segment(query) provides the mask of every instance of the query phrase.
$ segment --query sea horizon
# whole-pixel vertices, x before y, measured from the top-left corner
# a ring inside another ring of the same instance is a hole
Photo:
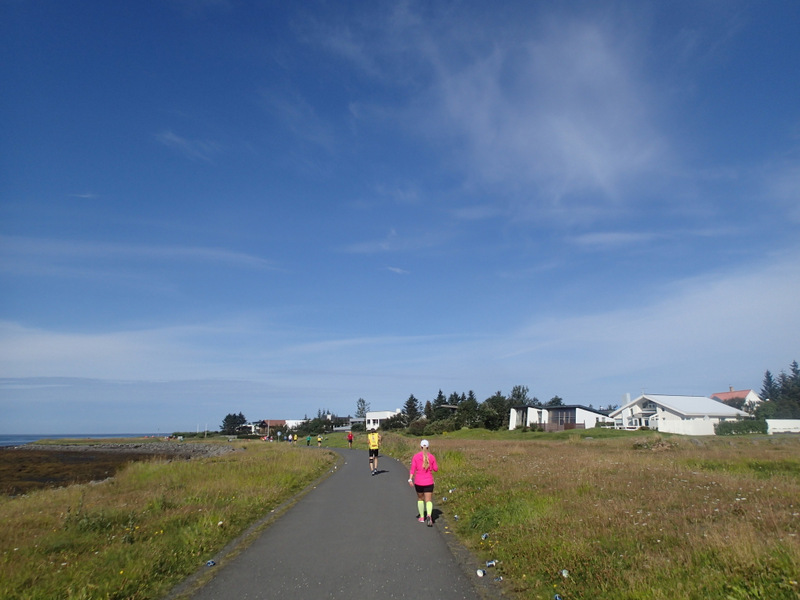
[[[92,439],[115,438],[158,437],[165,437],[169,434],[147,433],[106,433],[104,434],[0,434],[0,447],[18,446],[46,439]]]

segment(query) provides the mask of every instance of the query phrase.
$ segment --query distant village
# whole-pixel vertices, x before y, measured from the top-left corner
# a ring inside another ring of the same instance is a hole
[[[683,396],[645,393],[635,398],[626,395],[621,404],[602,409],[576,404],[566,404],[557,396],[545,404],[527,397],[528,388],[517,385],[508,398],[499,393],[479,403],[471,391],[469,395],[453,393],[448,398],[440,391],[436,398],[423,404],[412,395],[401,409],[372,411],[363,399],[359,399],[357,417],[343,417],[321,410],[315,419],[265,419],[247,422],[242,414],[227,416],[221,431],[225,433],[277,441],[339,431],[400,430],[413,435],[434,435],[465,428],[527,430],[547,432],[603,427],[626,430],[647,429],[667,433],[697,436],[754,433],[800,433],[800,369],[793,361],[790,376],[783,373],[775,380],[767,370],[762,394],[771,395],[764,398],[752,389],[730,389],[707,396]]]

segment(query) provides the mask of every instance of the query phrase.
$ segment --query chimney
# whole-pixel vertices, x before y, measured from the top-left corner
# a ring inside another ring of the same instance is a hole
[[[732,392],[734,391],[734,387],[733,386],[729,386],[729,391]]]

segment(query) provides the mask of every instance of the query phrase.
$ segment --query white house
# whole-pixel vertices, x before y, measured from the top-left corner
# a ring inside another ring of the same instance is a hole
[[[394,411],[368,411],[366,414],[366,420],[365,425],[367,431],[379,428],[382,422],[392,417],[401,412],[399,408]]]
[[[734,390],[732,386],[730,386],[729,391],[725,392],[712,394],[710,398],[725,402],[735,399],[743,399],[744,401],[743,408],[747,411],[752,413],[762,400],[753,389],[743,390]]]
[[[519,427],[541,426],[547,429],[594,428],[598,422],[614,422],[606,414],[580,405],[564,405],[560,406],[520,406],[511,408],[509,418],[509,430],[513,430]]]
[[[748,413],[733,408],[711,398],[699,396],[678,396],[645,394],[610,413],[609,417],[615,421],[615,427],[619,429],[633,429],[644,427],[663,432],[690,435],[715,435],[714,425],[726,421],[732,421],[749,417]]]

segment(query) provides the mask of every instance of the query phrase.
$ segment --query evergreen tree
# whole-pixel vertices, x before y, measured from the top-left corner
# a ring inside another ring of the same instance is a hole
[[[434,412],[433,411],[433,407],[430,401],[426,401],[424,409],[424,412],[425,416],[428,421],[432,421]]]
[[[442,420],[448,418],[450,415],[450,410],[444,407],[447,403],[447,399],[441,389],[440,389],[432,404],[433,410],[433,415],[431,420]]]
[[[478,413],[479,404],[473,391],[471,389],[469,392],[459,404],[459,409],[458,414],[461,425],[468,427],[476,427],[481,424]]]
[[[777,399],[778,393],[778,388],[770,371],[768,370],[765,372],[760,395],[763,401]]]
[[[782,370],[776,381],[770,371],[766,371],[761,392],[764,401],[758,405],[755,416],[759,419],[800,419],[800,367],[798,367],[797,361],[793,361],[790,367],[790,375]]]
[[[546,405],[547,406],[563,406],[564,404],[563,399],[557,395],[556,395],[548,401]]]
[[[402,412],[406,415],[408,423],[412,422],[421,416],[421,406],[419,400],[417,400],[413,394],[411,394],[405,404]]]
[[[220,429],[223,434],[228,435],[234,435],[238,432],[239,428],[247,423],[247,420],[241,412],[237,414],[232,413],[225,416]]]

